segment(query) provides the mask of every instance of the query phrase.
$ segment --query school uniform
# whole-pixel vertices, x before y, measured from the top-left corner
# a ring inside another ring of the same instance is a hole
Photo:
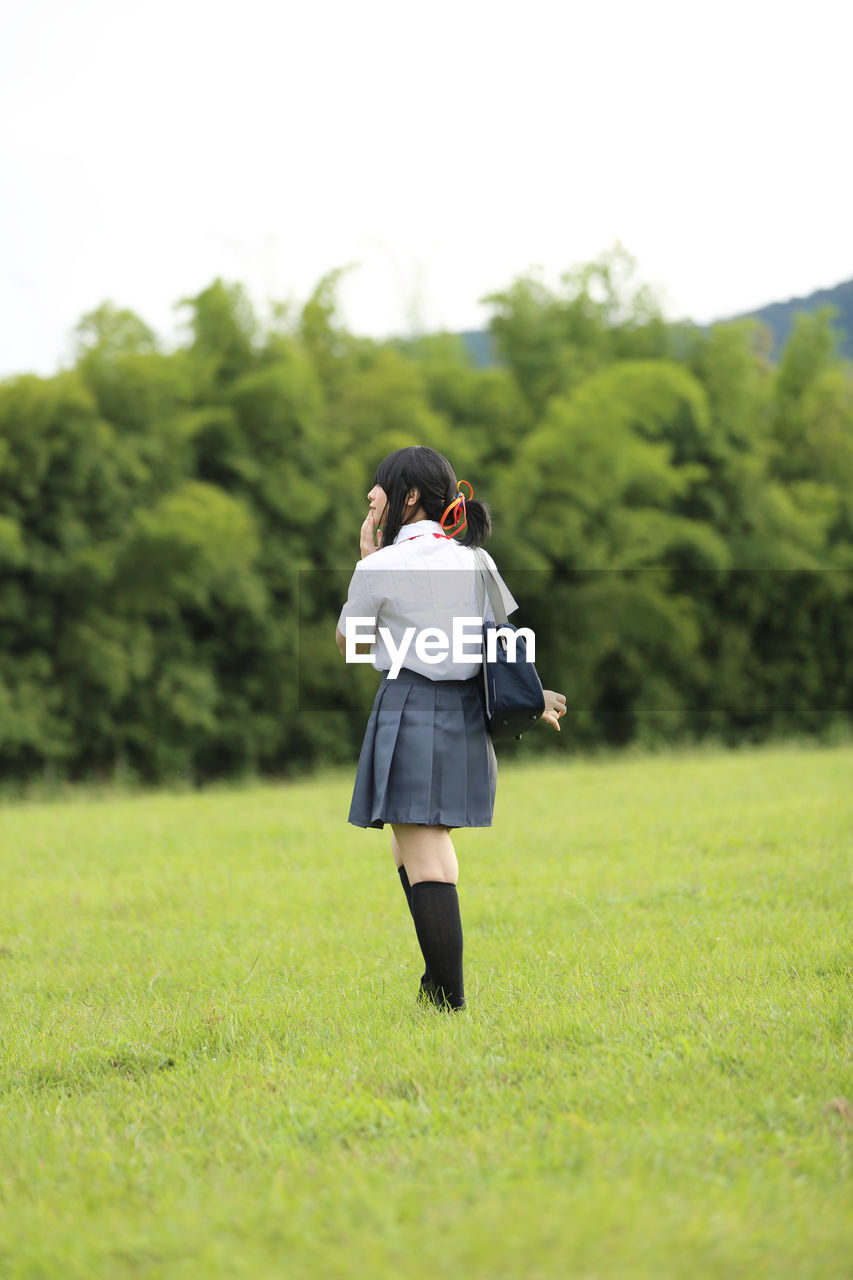
[[[348,821],[355,826],[380,828],[386,823],[411,823],[452,827],[489,826],[492,822],[496,788],[497,767],[493,744],[485,724],[479,640],[469,639],[462,654],[437,655],[438,641],[418,653],[412,640],[395,677],[393,651],[378,629],[386,627],[395,653],[399,654],[407,629],[438,628],[451,640],[455,618],[480,619],[473,550],[445,537],[438,522],[426,519],[403,526],[393,544],[358,561],[337,626],[345,637],[355,618],[376,618],[372,665],[383,675],[364,734]],[[503,581],[498,582],[508,615],[519,607]],[[479,632],[473,622],[466,627],[469,638]],[[486,619],[495,617],[487,601]]]

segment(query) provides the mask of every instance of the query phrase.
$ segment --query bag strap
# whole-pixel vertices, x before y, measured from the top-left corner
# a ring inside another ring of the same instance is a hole
[[[498,585],[500,580],[495,570],[490,565],[482,548],[477,547],[473,549],[476,568],[476,578],[479,616],[484,619],[484,606],[487,593],[496,624],[500,625],[508,623],[506,608]],[[488,668],[484,647],[482,655],[482,668],[485,703],[487,716],[491,715],[491,709],[488,679]]]
[[[477,584],[478,606],[480,616],[484,617],[485,596],[487,592],[496,623],[500,625],[508,623],[508,617],[502,596],[498,585],[499,579],[495,571],[488,562],[482,548],[473,548],[475,563],[477,570]]]

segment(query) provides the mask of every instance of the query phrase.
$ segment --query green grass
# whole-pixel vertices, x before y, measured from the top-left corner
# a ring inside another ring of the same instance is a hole
[[[199,794],[91,798],[0,806],[0,1277],[43,1277],[435,1277],[850,1277],[853,1273],[853,909],[853,747],[787,748],[502,767],[494,828],[457,833],[469,1010],[455,1016],[415,1005],[420,956],[384,834],[346,825],[352,775]]]

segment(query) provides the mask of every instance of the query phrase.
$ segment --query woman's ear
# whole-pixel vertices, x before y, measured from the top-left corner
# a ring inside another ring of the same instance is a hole
[[[416,488],[411,488],[407,494],[406,505],[407,509],[412,509],[416,507],[420,499],[420,491]]]

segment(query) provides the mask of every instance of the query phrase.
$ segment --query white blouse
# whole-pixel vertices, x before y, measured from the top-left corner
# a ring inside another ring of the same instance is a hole
[[[401,665],[435,680],[469,679],[480,671],[480,614],[473,549],[445,537],[438,521],[422,520],[403,526],[392,546],[385,547],[358,562],[349,585],[348,596],[338,621],[338,629],[346,638],[348,625],[362,640],[371,632],[376,633],[372,653],[373,666],[380,671],[392,671]],[[434,661],[427,661],[416,652],[415,639],[410,633],[404,655],[402,650],[409,627],[418,632],[426,628],[439,628],[450,642],[448,654],[434,660],[443,646],[437,641],[423,644],[422,651]],[[473,656],[471,661],[453,662],[454,618],[473,620],[465,626],[464,654]],[[501,595],[508,615],[519,607],[503,581],[498,578]],[[376,620],[373,628],[362,621],[356,628],[351,621],[356,618]],[[485,619],[494,619],[493,609],[486,599]],[[386,628],[394,654],[378,628]],[[495,562],[485,553],[492,568]]]

